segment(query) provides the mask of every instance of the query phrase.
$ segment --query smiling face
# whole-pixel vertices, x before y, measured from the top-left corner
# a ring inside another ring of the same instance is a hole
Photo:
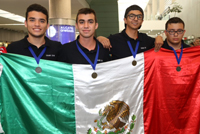
[[[143,17],[142,13],[138,10],[131,10],[127,15],[125,19],[124,17],[124,21],[126,25],[126,28],[129,29],[138,30],[141,25],[142,25],[143,21]],[[133,15],[138,16],[142,16],[142,18],[141,19],[137,17],[133,18],[128,16],[132,16]]]
[[[89,38],[91,37],[93,38],[95,31],[98,27],[98,23],[96,21],[95,23],[95,18],[94,14],[90,13],[91,14],[79,14],[77,18],[76,28],[78,29],[80,36],[81,37],[85,38]]]
[[[48,27],[49,26],[47,22],[47,18],[46,15],[41,12],[33,11],[32,11],[28,13],[27,20],[25,22],[25,26],[27,29],[29,34],[29,38],[30,37],[40,38],[45,36],[45,33]]]
[[[180,45],[185,32],[184,27],[185,26],[181,23],[169,23],[167,29],[166,31],[165,29],[165,34],[167,38],[168,43],[172,45]]]

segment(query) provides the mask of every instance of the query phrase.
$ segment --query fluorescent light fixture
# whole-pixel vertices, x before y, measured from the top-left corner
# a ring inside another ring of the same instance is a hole
[[[4,10],[1,10],[0,8],[0,17],[6,18],[9,19],[16,21],[21,22],[23,23],[25,20],[25,18],[21,16],[8,12]]]

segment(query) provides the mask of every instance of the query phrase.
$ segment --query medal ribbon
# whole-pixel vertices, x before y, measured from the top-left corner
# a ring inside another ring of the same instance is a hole
[[[181,45],[181,52],[179,57],[179,59],[177,54],[173,47],[170,46],[171,49],[173,50],[176,57],[176,59],[178,63],[179,64],[181,60],[183,52],[183,45]]]
[[[97,52],[95,58],[94,64],[93,64],[86,54],[85,54],[79,46],[77,41],[76,40],[76,44],[79,51],[83,56],[91,65],[93,69],[94,70],[95,70],[98,58],[99,54],[99,46],[97,43]]]
[[[36,55],[30,45],[28,48],[35,59],[38,65],[39,65],[39,62],[41,58],[44,54],[46,50],[46,47],[44,48],[38,57]]]
[[[130,42],[131,41],[127,41],[129,47],[134,58],[135,58],[138,50],[139,45],[139,41],[138,40],[136,46],[135,51],[134,51]]]

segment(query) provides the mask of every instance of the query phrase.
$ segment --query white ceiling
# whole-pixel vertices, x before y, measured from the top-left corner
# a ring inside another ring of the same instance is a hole
[[[48,9],[49,9],[49,0],[0,0],[0,9],[16,14],[21,16],[25,17],[26,8],[30,5],[36,3],[41,5]],[[25,29],[24,24],[19,22],[8,19],[1,17],[0,18],[0,28],[10,29],[12,30],[21,31],[25,31],[26,33],[26,27]],[[74,20],[77,13],[80,8],[86,7],[85,0],[71,0],[71,16]],[[151,35],[154,35],[161,31],[162,30],[155,30],[151,32]],[[140,31],[144,33],[146,33],[150,30],[145,30],[141,29]]]
[[[0,9],[16,14],[21,16],[25,17],[26,8],[30,5],[36,3],[41,5],[48,9],[49,9],[49,0],[0,0]],[[26,29],[22,23],[8,19],[1,17],[0,18],[0,28],[4,28],[9,29],[20,31],[26,31]],[[84,7],[83,6],[80,2],[84,0],[71,0],[71,7],[72,19],[75,19],[75,16],[79,9]]]

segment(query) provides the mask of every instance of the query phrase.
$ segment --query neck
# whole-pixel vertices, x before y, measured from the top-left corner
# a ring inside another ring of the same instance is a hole
[[[42,46],[44,43],[45,45],[45,40],[44,36],[40,38],[31,36],[30,34],[28,38],[27,37],[28,42],[34,45],[38,48]]]
[[[181,42],[176,44],[173,44],[171,43],[167,40],[168,45],[172,47],[174,50],[178,50],[181,49]]]
[[[93,39],[93,35],[91,38],[85,38],[81,36],[80,35],[79,40],[80,44],[84,47],[88,49],[89,51],[94,50],[96,46],[96,42],[94,38]]]
[[[131,29],[127,27],[125,31],[127,35],[131,38],[135,39],[135,41],[138,37],[138,30]]]

